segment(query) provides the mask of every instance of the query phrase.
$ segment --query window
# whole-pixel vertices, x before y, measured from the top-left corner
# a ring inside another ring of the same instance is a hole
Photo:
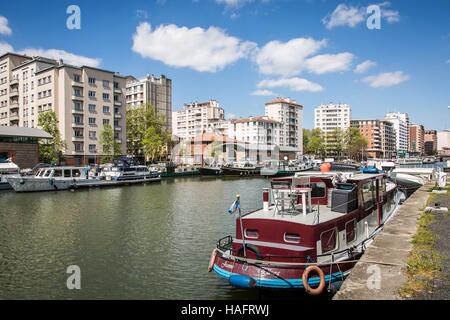
[[[74,123],[77,124],[81,124],[83,123],[82,118],[83,117],[79,116],[75,115],[74,118]]]
[[[284,236],[284,240],[285,242],[294,243],[300,243],[300,235],[295,233],[285,233]]]
[[[72,171],[72,177],[79,177],[81,176],[81,172],[80,169],[75,169],[73,170]]]
[[[109,81],[107,80],[103,80],[103,87],[108,88],[109,88]]]
[[[95,112],[96,109],[96,105],[94,104],[89,104],[89,111],[91,112]]]
[[[326,193],[326,187],[325,183],[321,182],[315,182],[310,184],[311,189],[312,189],[311,193],[311,197],[314,198],[321,198],[325,197]]]
[[[103,112],[105,113],[109,113],[110,111],[110,107],[108,106],[103,106]]]
[[[88,79],[88,83],[91,84],[95,84],[96,80],[94,77],[89,77]]]
[[[103,125],[109,125],[110,124],[110,120],[108,119],[103,119]]]
[[[367,210],[373,207],[374,205],[374,196],[375,198],[374,191],[374,185],[375,181],[373,182],[371,181],[364,184],[363,184],[361,192],[362,192],[363,201],[364,205],[364,209]]]
[[[62,177],[62,170],[58,169],[54,171],[53,177]]]
[[[88,96],[92,98],[95,97],[95,91],[89,91]]]
[[[92,139],[96,139],[96,131],[89,131],[89,138]]]
[[[90,144],[89,147],[89,152],[94,153],[96,152],[96,145],[94,144]]]
[[[83,136],[83,131],[81,130],[74,130],[74,136],[80,138],[84,137]]]
[[[88,117],[90,118],[88,120],[90,125],[95,125],[96,123],[96,119],[92,117]]]
[[[69,170],[64,170],[64,177],[66,178],[70,178],[71,176],[71,171]]]
[[[326,231],[322,233],[320,238],[321,240],[321,244],[322,254],[325,253],[329,252],[336,249],[337,245],[337,232],[336,228],[333,228],[333,229]]]
[[[81,82],[81,76],[77,74],[74,74],[74,81],[77,82]]]
[[[356,238],[356,228],[357,224],[356,223],[356,219],[352,219],[354,220],[349,221],[345,224],[346,238],[347,244],[353,242]]]
[[[107,93],[103,93],[103,100],[109,100],[109,94]]]
[[[255,229],[245,229],[245,237],[248,238],[257,239],[259,236],[259,231]]]
[[[74,89],[74,96],[78,96],[78,97],[82,96],[81,91],[80,89]]]

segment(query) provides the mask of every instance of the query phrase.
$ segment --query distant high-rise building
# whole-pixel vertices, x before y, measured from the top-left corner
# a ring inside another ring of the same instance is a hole
[[[156,110],[157,115],[162,115],[165,120],[165,130],[172,131],[172,80],[167,78],[163,74],[159,78],[152,75],[146,77],[141,79],[137,79],[131,76],[127,77],[126,88],[126,99],[127,107],[136,107],[145,104],[151,104]]]
[[[183,109],[173,112],[172,119],[172,134],[183,139],[191,139],[198,135],[202,134],[202,133],[216,129],[216,125],[225,121],[224,109],[220,107],[219,103],[215,100],[210,100],[205,102],[186,104],[184,105]]]
[[[424,150],[426,155],[432,155],[436,154],[437,150],[437,131],[435,130],[425,130],[424,135]]]
[[[114,132],[114,138],[121,146],[121,154],[126,154],[125,88],[126,79],[115,72],[86,66],[77,66],[69,65],[63,62],[43,57],[32,57],[10,53],[0,56],[0,125],[36,128],[38,124],[39,115],[48,111],[55,112],[58,122],[58,127],[65,144],[63,155],[66,164],[72,164],[79,165],[88,163],[99,162],[103,153],[103,147],[100,143],[100,137],[103,125],[110,124]]]
[[[277,99],[270,101],[265,104],[265,115],[281,123],[281,128],[280,128],[278,145],[280,146],[280,151],[285,152],[298,152],[303,153],[303,106],[299,104],[295,101],[288,98],[277,98]]]
[[[351,127],[359,129],[361,135],[367,139],[368,144],[366,151],[369,157],[376,158],[392,158],[396,151],[396,136],[393,124],[390,122],[385,120],[369,119],[363,119],[357,120],[351,120]]]
[[[437,132],[437,150],[438,154],[446,155],[450,155],[450,129],[446,130],[445,130]]]
[[[423,155],[425,153],[424,146],[424,137],[425,131],[423,126],[418,124],[411,124],[409,127],[409,152],[412,153],[419,155]]]
[[[385,120],[393,124],[396,135],[396,145],[397,153],[403,154],[408,151],[409,143],[409,117],[407,113],[393,112],[386,114]]]
[[[327,104],[322,104],[314,109],[314,126],[316,129],[320,129],[324,137],[325,145],[329,150],[329,152],[333,152],[332,147],[334,143],[336,143],[333,133],[337,129],[343,131],[347,130],[350,126],[351,116],[351,107],[347,104],[338,104],[331,103]]]

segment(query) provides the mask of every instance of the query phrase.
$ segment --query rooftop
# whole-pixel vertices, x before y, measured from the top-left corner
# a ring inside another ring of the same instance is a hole
[[[232,120],[232,123],[241,123],[252,122],[259,121],[257,122],[275,123],[282,123],[278,121],[270,118],[266,116],[254,116],[256,117],[239,118],[241,119]]]
[[[22,137],[43,138],[52,138],[52,136],[46,132],[42,130],[35,128],[16,127],[0,126],[0,136],[15,137]]]

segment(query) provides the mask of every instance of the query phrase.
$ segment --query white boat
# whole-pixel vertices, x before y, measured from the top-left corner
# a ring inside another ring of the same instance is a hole
[[[142,165],[120,166],[109,165],[104,167],[103,167],[99,175],[100,180],[113,181],[121,182],[144,181],[156,180],[160,179],[160,174],[156,171],[152,171],[146,166]]]
[[[20,168],[14,163],[8,160],[5,162],[0,162],[0,190],[7,190],[12,188],[10,184],[7,181],[7,177],[12,177],[21,175],[20,174]]]
[[[21,176],[7,177],[7,180],[13,189],[17,192],[26,192],[65,190],[71,188],[75,184],[81,184],[85,183],[89,180],[88,177],[89,167],[51,167],[39,169],[34,176]]]
[[[400,158],[398,159],[397,160],[397,164],[400,165],[422,165],[422,159],[418,158]]]

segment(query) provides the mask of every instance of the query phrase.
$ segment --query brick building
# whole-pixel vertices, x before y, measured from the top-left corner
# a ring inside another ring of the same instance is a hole
[[[39,162],[39,150],[38,139],[51,138],[51,135],[37,128],[28,128],[14,127],[0,126],[0,159],[7,159],[9,158],[22,169],[27,168],[31,168]]]

